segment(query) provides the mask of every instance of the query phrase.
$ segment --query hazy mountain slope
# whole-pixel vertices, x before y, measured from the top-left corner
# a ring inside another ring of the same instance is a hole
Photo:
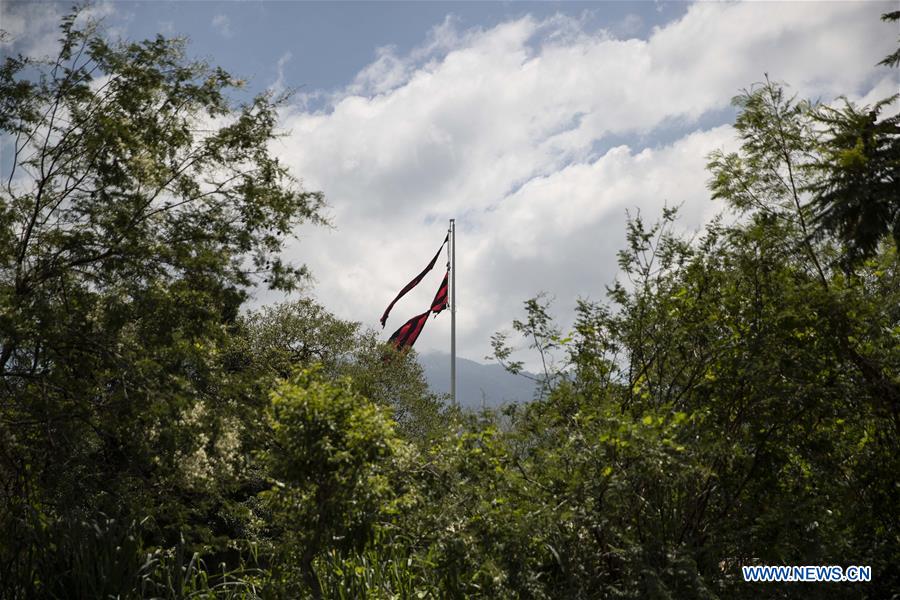
[[[457,357],[457,396],[461,405],[469,408],[496,407],[513,402],[529,401],[534,398],[535,386],[533,381],[521,375],[511,375],[497,364],[484,364],[474,361]],[[418,356],[431,390],[439,394],[449,394],[450,384],[450,359],[448,354],[438,353],[432,353]]]

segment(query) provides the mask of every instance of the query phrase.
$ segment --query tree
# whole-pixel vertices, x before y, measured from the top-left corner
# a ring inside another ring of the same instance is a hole
[[[317,599],[322,597],[322,590],[312,562],[330,548],[350,549],[363,547],[371,538],[379,521],[392,511],[392,504],[399,501],[392,471],[405,459],[409,459],[410,448],[395,433],[387,411],[354,392],[347,381],[335,385],[321,380],[316,373],[307,371],[279,385],[273,392],[267,418],[270,435],[269,447],[263,458],[276,485],[262,495],[271,510],[288,566],[296,565],[303,581]]]
[[[744,212],[765,212],[769,217],[791,220],[803,233],[800,245],[824,282],[826,267],[811,238],[835,237],[845,246],[839,262],[847,267],[874,255],[881,240],[891,235],[900,248],[900,195],[895,191],[900,183],[900,115],[881,116],[900,96],[893,95],[870,106],[858,107],[844,98],[842,108],[788,98],[783,87],[770,81],[767,76],[765,83],[746,90],[732,101],[740,110],[735,126],[743,142],[741,153],[712,153],[710,164],[714,177],[711,186],[714,197],[727,199],[731,205]],[[896,51],[878,64],[897,67]],[[883,15],[883,21],[900,20],[900,11]]]
[[[803,251],[803,236],[794,221],[762,214],[730,228],[713,223],[696,243],[678,239],[666,225],[675,216],[668,210],[660,227],[629,223],[628,246],[619,257],[630,286],[611,285],[608,304],[581,302],[571,339],[562,343],[572,374],[548,395],[517,412],[505,441],[504,472],[497,469],[491,486],[481,485],[503,510],[504,530],[488,537],[503,540],[541,585],[526,590],[533,597],[589,597],[598,590],[634,598],[784,597],[784,588],[750,588],[740,579],[741,564],[823,564],[838,556],[877,566],[883,578],[866,589],[803,591],[812,598],[887,596],[898,580],[897,521],[889,507],[897,501],[897,421],[878,382],[896,376],[900,362],[897,345],[900,267],[892,247],[867,262],[852,279],[837,273],[824,286]],[[488,541],[472,534],[466,555],[497,567],[494,581],[512,584],[520,562],[501,563]],[[473,521],[486,529],[485,500],[467,499]],[[859,365],[861,355],[877,358],[880,377]],[[523,545],[514,533],[528,531],[532,545]]]
[[[746,216],[731,228],[714,221],[697,241],[680,240],[668,229],[675,212],[664,209],[662,224],[647,228],[638,218],[628,223],[627,245],[618,258],[627,283],[610,286],[608,303],[580,302],[574,332],[557,344],[567,354],[568,376],[546,397],[514,415],[506,461],[524,478],[505,495],[507,534],[524,528],[548,546],[517,553],[548,587],[527,590],[533,596],[561,590],[573,598],[601,589],[620,597],[783,597],[784,589],[750,589],[740,580],[741,564],[819,564],[835,556],[854,556],[853,562],[876,565],[883,577],[870,588],[820,591],[818,598],[886,596],[898,583],[897,519],[888,507],[896,504],[900,417],[899,264],[895,247],[875,244],[864,261],[855,260],[845,269],[832,268],[849,241],[817,230],[812,205],[819,186],[839,186],[843,165],[832,138],[817,125],[821,108],[786,96],[782,87],[767,81],[737,97],[740,150],[711,156],[712,194]],[[526,302],[527,322],[556,331],[537,301]],[[468,555],[494,555],[477,536]],[[509,582],[516,564],[504,566],[494,580]],[[498,342],[499,357],[515,367],[508,348]],[[539,518],[545,511],[553,513],[556,529]]]
[[[99,514],[149,520],[150,542],[175,539],[193,521],[193,536],[213,536],[207,517],[235,459],[234,430],[226,425],[243,388],[222,369],[218,356],[252,283],[290,290],[305,276],[305,268],[287,265],[277,256],[286,235],[301,221],[321,222],[322,194],[304,191],[267,148],[276,134],[277,99],[265,94],[238,104],[241,82],[220,69],[186,59],[184,41],[157,37],[143,42],[109,43],[96,23],[86,23],[75,10],[62,21],[59,55],[51,61],[9,56],[0,70],[0,128],[9,136],[11,163],[0,188],[0,483],[1,495],[0,582],[9,587],[38,578],[46,594],[66,577],[45,562],[33,534]]]
[[[900,48],[899,48],[887,56],[877,64],[891,67],[897,67],[900,63]],[[882,20],[886,22],[895,22],[900,21],[900,11],[893,11],[882,15]]]
[[[900,184],[900,114],[880,119],[881,112],[900,98],[898,94],[877,102],[873,107],[857,107],[845,99],[843,108],[819,107],[814,116],[815,122],[825,128],[825,134],[819,146],[819,154],[808,167],[817,177],[808,187],[813,196],[810,203],[820,234],[827,232],[835,235],[844,242],[847,251],[842,261],[847,265],[874,255],[881,240],[891,235],[896,247],[900,248],[900,193],[896,192]]]
[[[409,439],[423,443],[444,431],[442,404],[430,391],[423,372],[413,353],[388,353],[374,331],[361,329],[360,323],[345,321],[334,316],[324,307],[308,298],[262,308],[250,313],[240,320],[240,331],[235,337],[234,360],[253,373],[252,377],[263,390],[275,379],[288,377],[298,370],[319,366],[326,377],[333,379],[348,378],[354,390],[380,405],[391,409],[399,431]]]
[[[804,256],[811,269],[815,270],[820,280],[824,282],[827,276],[820,254],[821,249],[815,247],[812,240],[813,230],[808,209],[808,190],[813,184],[809,170],[804,168],[815,147],[816,139],[811,118],[812,105],[806,101],[797,101],[796,97],[787,97],[783,86],[773,82],[766,77],[766,81],[743,91],[731,101],[740,111],[734,126],[742,142],[740,151],[727,154],[717,151],[711,153],[708,168],[711,173],[710,188],[714,199],[724,200],[732,207],[746,214],[760,214],[766,218],[779,220],[800,233],[796,247]]]
[[[896,192],[900,184],[900,114],[881,119],[881,113],[900,98],[899,93],[877,102],[873,107],[857,107],[845,99],[842,109],[823,106],[814,112],[812,120],[825,131],[818,145],[819,154],[808,167],[817,177],[808,189],[814,194],[810,204],[820,233],[829,233],[837,236],[845,245],[844,265],[849,265],[875,254],[879,243],[885,236],[892,235],[896,247],[900,249],[900,195]],[[900,49],[878,63],[895,69],[900,63]],[[900,20],[900,11],[883,14],[882,21],[893,22]]]
[[[553,353],[560,345],[563,338],[560,330],[555,325],[549,313],[551,301],[542,294],[525,302],[526,319],[522,321],[517,319],[513,321],[512,328],[521,338],[527,341],[528,348],[537,352],[541,363],[541,375],[531,376],[524,372],[524,364],[520,361],[510,360],[514,350],[508,343],[508,333],[498,332],[491,337],[492,354],[486,358],[495,360],[510,373],[523,376],[533,380],[538,384],[537,396],[542,399],[555,387],[559,380],[563,378],[566,365],[558,365]]]

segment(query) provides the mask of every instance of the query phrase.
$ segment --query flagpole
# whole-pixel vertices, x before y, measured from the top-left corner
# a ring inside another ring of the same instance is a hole
[[[455,275],[456,273],[455,258],[455,219],[450,219],[450,241],[451,263],[450,267],[451,275],[451,354],[450,377],[450,387],[451,399],[454,407],[458,407],[456,391],[456,293]]]

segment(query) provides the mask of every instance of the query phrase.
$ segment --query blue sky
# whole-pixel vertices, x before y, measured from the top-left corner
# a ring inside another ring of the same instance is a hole
[[[841,94],[867,104],[898,91],[898,73],[874,65],[897,45],[897,29],[878,20],[881,13],[896,9],[896,3],[852,2],[683,3],[679,2],[317,3],[263,2],[99,2],[91,9],[113,34],[136,39],[159,34],[189,36],[189,52],[249,80],[250,91],[297,89],[280,117],[284,136],[271,148],[309,188],[324,191],[335,230],[300,228],[286,255],[309,265],[316,279],[309,292],[340,316],[373,326],[396,290],[424,265],[440,242],[448,218],[458,218],[458,334],[461,355],[478,360],[488,353],[490,336],[520,314],[521,301],[543,290],[556,297],[556,312],[565,324],[579,296],[600,299],[617,274],[616,251],[623,244],[626,212],[639,210],[651,220],[665,203],[682,205],[680,226],[690,233],[722,210],[706,192],[706,154],[736,147],[730,98],[767,74],[801,96],[829,101]],[[5,51],[52,52],[57,22],[69,3],[2,3],[2,27],[13,34]],[[442,274],[436,272],[395,307],[384,336],[427,305]],[[421,351],[447,350],[449,319],[442,315],[428,324],[417,345]],[[278,297],[259,291],[255,304],[277,301]]]
[[[683,14],[688,4],[668,2],[571,2],[289,2],[217,2],[201,1],[155,2],[115,2],[115,14],[108,17],[109,23],[125,27],[130,37],[148,37],[160,32],[189,36],[192,50],[199,56],[208,56],[237,75],[246,76],[254,87],[265,88],[278,77],[277,61],[290,52],[291,58],[283,65],[283,78],[290,86],[316,90],[340,89],[375,58],[377,48],[392,47],[401,55],[420,45],[429,30],[451,19],[462,29],[474,27],[488,28],[529,14],[540,20],[560,13],[583,19],[587,29],[610,28],[621,33],[646,35],[650,28]]]

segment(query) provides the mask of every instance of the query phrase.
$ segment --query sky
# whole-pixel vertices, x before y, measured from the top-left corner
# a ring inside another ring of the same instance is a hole
[[[271,149],[307,189],[324,191],[333,228],[299,227],[284,256],[311,269],[314,280],[307,291],[338,316],[379,330],[378,317],[400,288],[426,265],[442,241],[450,218],[457,221],[457,345],[460,356],[481,361],[490,353],[490,336],[522,315],[523,301],[543,291],[554,299],[552,313],[567,327],[578,298],[601,300],[617,276],[616,251],[624,246],[627,212],[654,221],[665,205],[681,205],[679,227],[689,235],[725,208],[709,199],[706,157],[711,151],[737,149],[730,99],[767,75],[801,97],[831,101],[840,95],[868,104],[900,90],[898,71],[875,65],[897,45],[897,26],[880,22],[880,14],[897,9],[897,2],[336,2],[263,1],[237,2],[95,2],[90,9],[112,36],[141,39],[159,34],[188,36],[190,53],[247,80],[249,92],[294,90],[279,120],[282,134]],[[58,21],[72,3],[2,1],[0,27],[9,33],[2,52],[53,53]],[[382,337],[428,307],[443,274],[440,266],[394,308]],[[449,351],[450,314],[444,313],[428,323],[415,347],[421,352]],[[280,301],[283,297],[257,289],[252,306]]]

